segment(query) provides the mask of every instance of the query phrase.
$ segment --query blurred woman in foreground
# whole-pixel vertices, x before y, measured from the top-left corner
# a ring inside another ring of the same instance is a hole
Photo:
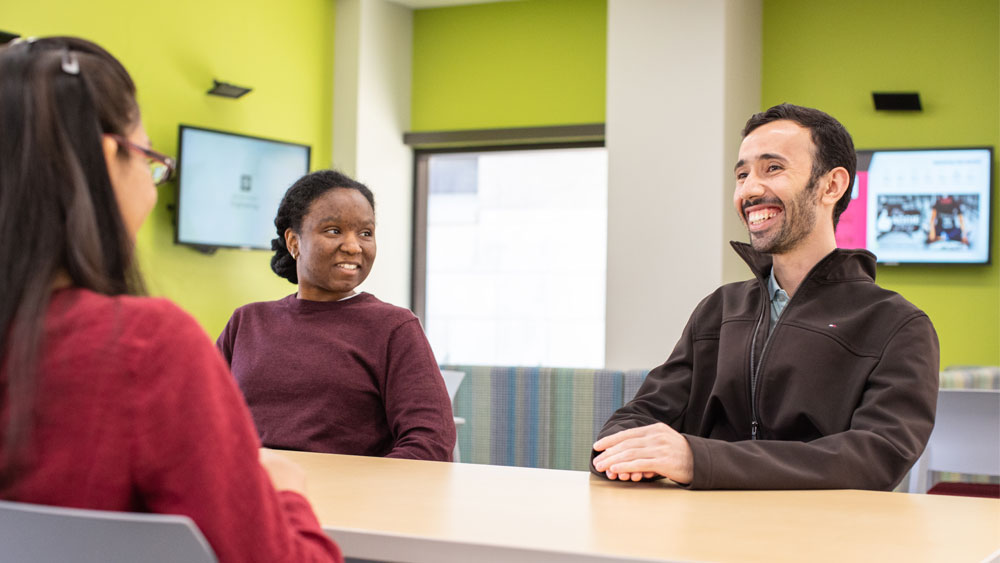
[[[0,264],[3,270],[0,317],[0,499],[95,509],[183,514],[192,517],[221,561],[342,561],[338,548],[324,535],[303,493],[304,479],[300,468],[271,452],[260,451],[252,422],[224,362],[195,320],[167,300],[145,298],[133,254],[135,234],[156,202],[156,185],[168,178],[174,162],[152,150],[139,114],[133,82],[121,64],[102,48],[81,38],[57,37],[17,42],[0,49]]]

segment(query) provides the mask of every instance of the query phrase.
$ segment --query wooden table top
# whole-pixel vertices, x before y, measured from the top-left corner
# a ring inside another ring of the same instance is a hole
[[[847,490],[801,491],[687,491],[664,481],[648,483],[613,483],[585,472],[404,460],[297,452],[283,452],[305,468],[308,478],[308,496],[322,524],[349,556],[412,562],[467,561],[472,553],[478,561],[573,561],[672,560],[693,561],[981,561],[1000,551],[1000,500]]]

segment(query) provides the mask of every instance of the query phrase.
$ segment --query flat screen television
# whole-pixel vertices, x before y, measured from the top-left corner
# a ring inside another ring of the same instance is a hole
[[[227,247],[270,250],[270,240],[275,236],[274,219],[280,200],[291,184],[308,172],[310,163],[310,146],[184,125],[179,126],[179,171],[176,242],[204,248]]]
[[[859,150],[857,173],[850,203],[840,218],[836,233],[837,246],[844,248],[864,248],[876,254],[879,264],[989,264],[991,259],[991,215],[993,191],[993,149],[989,147],[972,148],[897,149]]]

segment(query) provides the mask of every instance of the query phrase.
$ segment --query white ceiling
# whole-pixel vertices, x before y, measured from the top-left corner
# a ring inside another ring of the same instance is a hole
[[[474,4],[478,4],[505,1],[514,1],[512,0],[388,0],[394,3],[408,7],[412,9],[417,9],[445,7]]]

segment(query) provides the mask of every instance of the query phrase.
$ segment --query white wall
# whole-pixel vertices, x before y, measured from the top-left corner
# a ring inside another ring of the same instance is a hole
[[[662,363],[671,351],[694,305],[725,280],[724,272],[738,272],[731,260],[728,239],[738,232],[731,222],[732,169],[742,124],[760,105],[760,0],[608,0],[607,113],[607,142],[609,163],[607,321],[606,361],[609,368],[648,368]]]
[[[762,34],[762,0],[727,0],[725,15],[725,57],[726,71],[723,78],[724,106],[723,161],[725,181],[722,187],[725,206],[723,214],[723,238],[727,241],[734,240],[748,242],[748,234],[731,203],[735,181],[733,169],[738,158],[738,150],[742,137],[740,133],[747,119],[753,114],[761,110]],[[723,283],[749,279],[751,275],[745,263],[733,252],[729,250],[728,245],[723,258]]]
[[[384,0],[336,0],[333,136],[333,165],[370,187],[375,195],[377,257],[369,278],[360,288],[398,306],[409,307],[412,245],[412,152],[401,140],[410,123],[410,105],[412,46],[412,9]]]

